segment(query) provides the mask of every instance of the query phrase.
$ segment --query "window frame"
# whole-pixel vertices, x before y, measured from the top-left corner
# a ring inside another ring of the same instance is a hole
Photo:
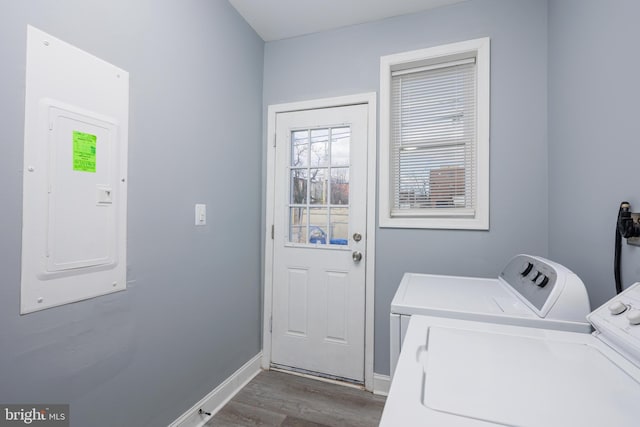
[[[490,116],[490,37],[471,40],[384,56],[380,60],[380,156],[379,227],[384,228],[464,229],[471,230],[489,230],[489,156]],[[392,171],[391,158],[391,70],[417,68],[427,63],[438,63],[447,62],[470,54],[475,56],[477,69],[476,78],[477,91],[476,106],[476,166],[475,179],[477,191],[477,203],[473,216],[464,216],[448,211],[438,212],[438,208],[424,208],[424,213],[407,216],[391,216],[391,210],[394,191],[391,182]]]

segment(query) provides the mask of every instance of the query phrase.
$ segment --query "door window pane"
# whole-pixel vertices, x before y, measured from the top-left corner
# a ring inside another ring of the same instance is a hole
[[[336,128],[332,129],[331,140],[331,166],[348,166],[350,163],[350,136],[351,132],[349,127],[345,127],[343,128]]]
[[[307,243],[307,208],[295,207],[290,209],[290,224],[289,241],[293,243]]]
[[[327,179],[326,175],[327,171],[326,169],[310,169],[310,175],[309,179],[310,187],[310,196],[309,194],[311,204],[328,204],[327,196],[327,192],[328,188]]]
[[[292,169],[291,172],[291,199],[290,203],[295,204],[307,204],[307,193],[308,173],[308,169]]]
[[[310,165],[311,166],[327,166],[329,159],[329,150],[328,146],[329,136],[329,129],[316,129],[311,131]]]
[[[328,208],[310,208],[309,211],[309,243],[320,244],[327,244],[328,239],[327,235],[328,213]]]
[[[336,205],[349,205],[349,168],[331,168],[331,204]]]
[[[291,166],[297,167],[301,167],[308,166],[309,148],[309,132],[306,130],[302,131],[296,131],[292,132],[291,139]]]
[[[342,207],[338,208],[330,208],[330,244],[344,245],[348,245],[348,233],[349,209],[346,207]]]

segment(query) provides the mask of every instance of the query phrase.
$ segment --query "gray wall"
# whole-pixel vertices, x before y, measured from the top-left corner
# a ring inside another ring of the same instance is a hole
[[[640,185],[634,172],[638,170],[640,122],[638,71],[640,67],[637,45],[640,35],[637,19],[640,14],[640,3],[632,0],[551,0],[549,8],[549,104],[550,256],[574,270],[586,283],[593,308],[600,305],[614,295],[613,260],[615,223],[620,202],[624,200],[630,201],[635,211],[640,211]],[[622,256],[624,286],[640,280],[640,248],[628,246],[624,242]]]
[[[547,87],[547,2],[536,0],[472,0],[448,7],[327,32],[267,43],[265,47],[264,80],[264,105],[379,90],[379,56],[486,36],[491,37],[491,116],[490,231],[469,231],[377,229],[375,311],[375,373],[389,373],[389,305],[404,271],[495,277],[513,254],[521,252],[547,256],[548,248]]]
[[[494,277],[511,255],[520,252],[539,254],[566,264],[585,280],[594,307],[613,295],[613,228],[619,202],[626,199],[640,212],[640,200],[632,174],[640,146],[631,136],[640,133],[635,103],[640,91],[635,73],[640,61],[633,51],[640,32],[633,18],[640,14],[640,4],[631,0],[549,0],[473,0],[423,13],[264,44],[225,1],[90,1],[0,0],[0,94],[0,309],[0,403],[70,402],[73,425],[116,426],[168,424],[260,350],[260,284],[261,113],[270,104],[379,90],[379,56],[484,36],[492,38],[491,167],[491,228],[489,232],[377,229],[375,372],[388,374],[388,314],[390,301],[403,271]],[[19,316],[21,192],[26,24],[31,24],[131,72],[129,195],[128,291],[28,315]],[[640,249],[624,246],[624,284],[640,280]],[[208,203],[209,226],[197,229],[192,225],[194,203]]]
[[[0,0],[0,188],[0,403],[71,403],[72,426],[161,426],[170,423],[260,351],[260,274],[261,122],[263,42],[225,0],[114,0],[110,1],[84,0]],[[130,89],[128,249],[128,290],[119,293],[23,316],[19,312],[26,28],[28,23],[130,72]],[[197,229],[194,225],[194,203],[208,204],[208,226]]]

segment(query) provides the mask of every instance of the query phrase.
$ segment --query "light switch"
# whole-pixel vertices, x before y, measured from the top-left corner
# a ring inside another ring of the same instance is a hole
[[[202,225],[206,225],[206,205],[204,204],[196,204],[195,207],[195,225],[197,226]]]

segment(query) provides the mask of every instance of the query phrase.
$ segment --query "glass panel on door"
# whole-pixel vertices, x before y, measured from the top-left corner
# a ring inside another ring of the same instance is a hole
[[[290,191],[288,209],[289,234],[288,243],[327,247],[348,245],[349,203],[349,185],[351,128],[342,126],[333,128],[307,129],[292,131],[290,140],[289,187]]]

